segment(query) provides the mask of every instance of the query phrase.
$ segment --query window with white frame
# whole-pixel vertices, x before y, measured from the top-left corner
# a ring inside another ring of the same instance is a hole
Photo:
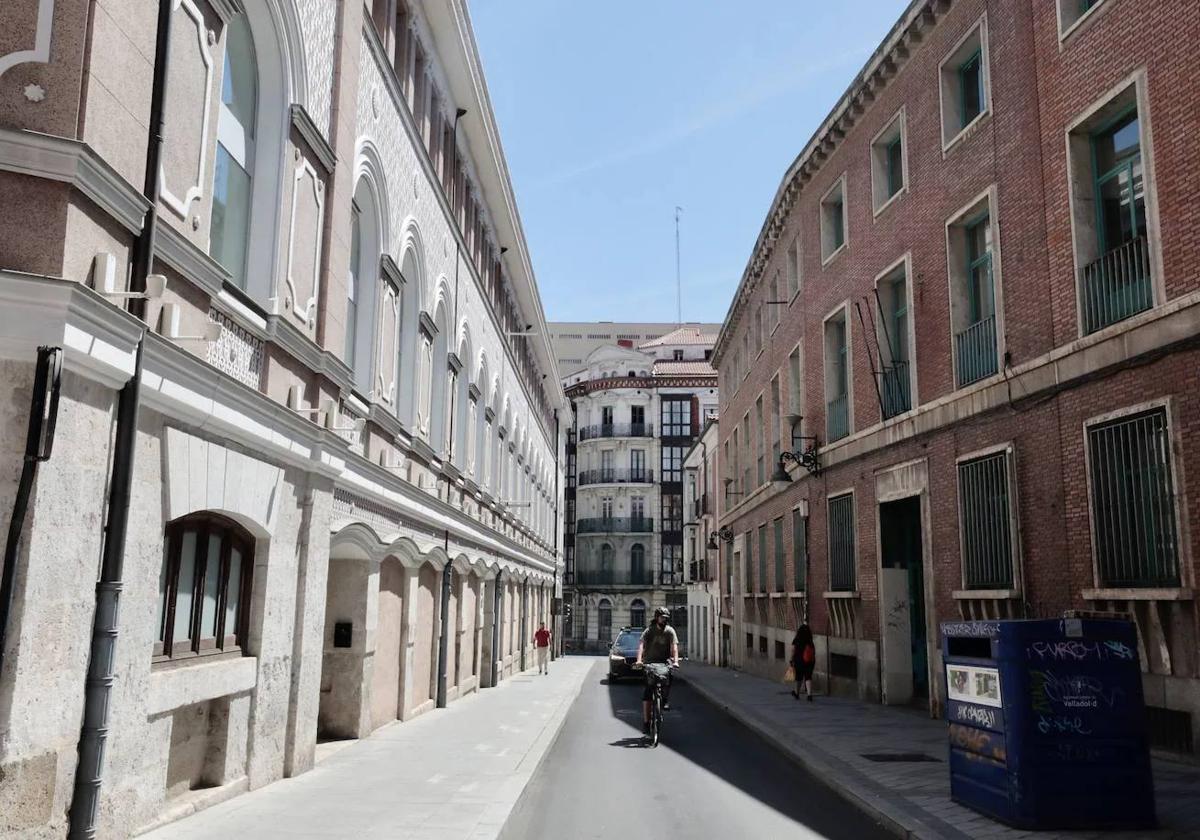
[[[829,262],[847,243],[848,220],[845,191],[846,179],[844,173],[823,196],[820,203],[820,227],[823,264]]]
[[[980,19],[942,62],[939,73],[942,120],[943,149],[948,149],[969,128],[989,111],[990,85],[986,19]]]
[[[1126,319],[1154,306],[1153,266],[1149,208],[1152,184],[1148,180],[1143,107],[1138,91],[1140,76],[1073,126],[1068,133],[1070,189],[1081,332],[1086,335]]]
[[[854,498],[852,493],[846,493],[827,499],[829,541],[830,587],[834,592],[851,591],[856,590],[856,572]]]
[[[887,419],[909,411],[912,406],[912,376],[909,307],[909,287],[907,273],[907,259],[902,261],[879,277],[876,282],[877,342],[880,357],[878,366],[879,392],[883,418]]]
[[[787,251],[786,258],[786,281],[787,297],[789,301],[797,294],[800,288],[802,267],[800,245],[800,238],[798,234],[793,240]]]
[[[1086,431],[1091,503],[1092,538],[1097,585],[1102,588],[1168,588],[1180,586],[1180,547],[1168,412],[1165,407],[1157,407],[1089,425]]]
[[[880,211],[905,189],[907,182],[906,135],[905,112],[902,108],[876,136],[871,145],[872,185],[873,208],[876,213]]]
[[[957,465],[963,585],[965,589],[1013,589],[1016,530],[1011,471],[1012,457],[1008,449],[962,460]]]
[[[947,224],[948,273],[950,286],[952,340],[956,387],[963,387],[996,374],[999,369],[999,355],[1002,332],[1000,321],[1000,275],[996,252],[997,233],[993,211],[993,194],[990,190],[961,212]]]
[[[1064,38],[1083,22],[1095,10],[1103,5],[1104,0],[1057,0],[1060,34]]]
[[[219,109],[210,236],[210,254],[226,269],[237,286],[245,289],[255,153],[255,142],[258,101],[257,60],[247,16],[243,14],[234,18],[227,28],[221,103]]]
[[[851,422],[850,388],[849,336],[848,307],[842,307],[826,319],[824,326],[824,364],[826,404],[826,437],[831,443],[849,435]]]

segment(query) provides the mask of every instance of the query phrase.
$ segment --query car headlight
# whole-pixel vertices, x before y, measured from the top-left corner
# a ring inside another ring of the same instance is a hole
[[[621,653],[610,652],[610,660],[624,662],[625,658]]]

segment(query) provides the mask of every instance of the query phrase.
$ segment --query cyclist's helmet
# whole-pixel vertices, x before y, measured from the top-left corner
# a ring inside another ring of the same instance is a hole
[[[655,621],[660,617],[664,617],[669,620],[670,616],[670,612],[665,606],[660,606],[655,609],[654,615]]]

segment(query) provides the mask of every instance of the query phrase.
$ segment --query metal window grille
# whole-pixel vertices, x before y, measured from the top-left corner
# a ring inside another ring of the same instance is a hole
[[[786,592],[785,567],[784,522],[782,517],[774,520],[774,571],[775,575],[774,592]]]
[[[969,589],[999,589],[1013,587],[1013,550],[1008,453],[1002,452],[961,463],[958,468],[964,586]]]
[[[854,509],[852,494],[845,494],[828,500],[830,578],[832,591],[853,591],[856,585]]]
[[[760,525],[757,530],[758,540],[758,585],[759,592],[767,592],[767,555],[768,535],[766,525]]]
[[[1179,585],[1178,540],[1175,513],[1175,496],[1170,460],[1170,443],[1165,409],[1155,409],[1088,429],[1089,456],[1091,469],[1093,537],[1100,585],[1108,587],[1140,587],[1175,586]]]
[[[806,591],[807,561],[807,519],[801,515],[799,511],[794,511],[792,515],[793,545],[793,557],[794,569],[793,576],[794,590],[798,592]]]
[[[745,545],[744,586],[743,593],[748,594],[753,593],[753,531],[747,531],[744,539]]]

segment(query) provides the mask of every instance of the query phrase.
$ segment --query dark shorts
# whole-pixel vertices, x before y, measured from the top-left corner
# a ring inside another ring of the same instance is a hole
[[[797,682],[805,680],[812,680],[815,662],[803,663],[805,662],[793,662],[794,666]]]

